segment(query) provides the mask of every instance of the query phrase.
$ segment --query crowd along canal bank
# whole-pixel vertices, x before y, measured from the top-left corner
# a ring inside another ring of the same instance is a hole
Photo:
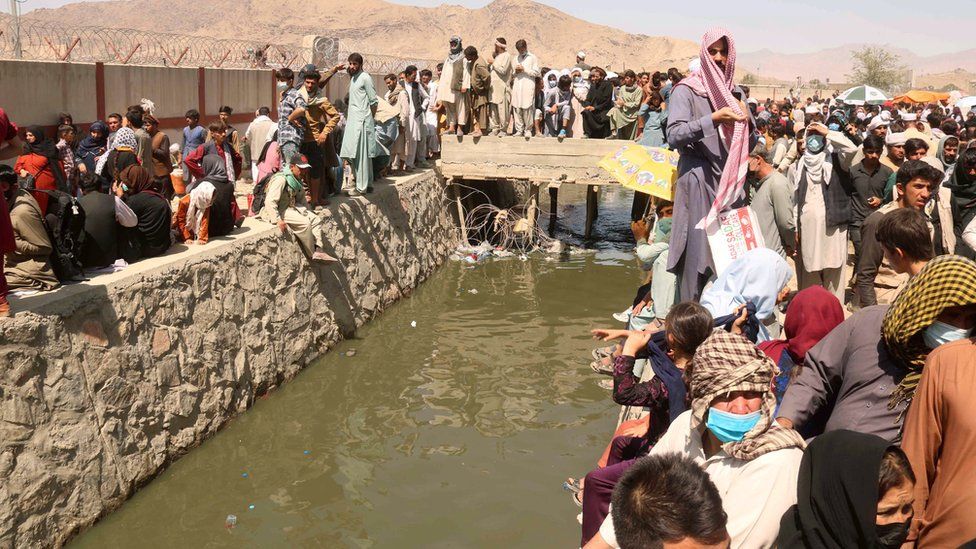
[[[0,513],[0,547],[59,546],[115,508],[166,467],[251,406],[257,398],[296,375],[304,367],[429,277],[459,244],[452,200],[435,172],[430,170],[378,184],[375,194],[336,201],[323,215],[328,252],[342,260],[338,266],[311,266],[294,243],[269,224],[249,218],[239,233],[194,248],[178,247],[166,255],[55,292],[11,299],[16,316],[0,322]]]

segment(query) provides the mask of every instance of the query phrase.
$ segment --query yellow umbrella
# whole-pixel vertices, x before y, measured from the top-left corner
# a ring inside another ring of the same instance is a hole
[[[672,201],[674,193],[674,184],[677,178],[678,152],[656,147],[646,147],[632,143],[623,145],[617,152],[607,154],[598,164],[626,188],[667,200]]]

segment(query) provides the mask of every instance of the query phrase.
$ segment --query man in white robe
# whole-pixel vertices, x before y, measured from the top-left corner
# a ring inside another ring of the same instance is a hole
[[[516,44],[518,55],[514,62],[514,71],[515,75],[512,90],[512,106],[514,110],[515,134],[531,137],[535,116],[535,106],[536,78],[541,75],[538,59],[528,51],[525,39],[520,39]]]
[[[842,186],[842,180],[849,172],[851,163],[859,148],[839,131],[832,131],[822,124],[814,123],[806,128],[804,153],[797,163],[797,168],[792,174],[792,184],[797,189],[796,212],[797,227],[799,236],[798,270],[800,290],[819,284],[832,293],[843,303],[847,279],[843,276],[848,254],[848,237],[847,228],[851,216],[849,195]]]
[[[501,135],[507,133],[511,108],[511,83],[513,72],[512,56],[507,50],[507,43],[505,38],[500,37],[496,39],[494,57],[490,60],[491,90],[489,98],[489,107],[490,129],[492,135]]]
[[[421,82],[428,94],[427,108],[425,114],[426,143],[425,148],[429,157],[440,152],[440,139],[438,131],[439,121],[439,113],[437,110],[437,93],[438,81],[433,80],[433,74],[429,69],[424,69],[421,73]],[[436,70],[439,79],[442,64],[438,64]]]
[[[418,162],[426,166],[426,127],[425,116],[429,99],[428,93],[417,80],[418,70],[416,66],[410,65],[404,69],[404,89],[400,101],[400,124],[404,138],[402,159],[404,163],[404,169],[408,171],[412,170]]]
[[[463,96],[460,92],[462,83],[464,59],[462,43],[460,37],[455,36],[450,39],[450,52],[443,65],[437,91],[438,101],[444,111],[446,119],[446,133],[454,133],[457,129],[459,124],[463,126],[465,119],[463,108],[464,104]]]

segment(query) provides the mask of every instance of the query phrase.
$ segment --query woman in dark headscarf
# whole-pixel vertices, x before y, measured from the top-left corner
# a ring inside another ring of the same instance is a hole
[[[585,100],[582,104],[583,108],[582,116],[585,135],[590,138],[602,139],[610,136],[610,122],[607,117],[607,113],[613,105],[613,87],[606,79],[606,72],[601,67],[593,67],[590,72],[590,86]]]
[[[48,194],[39,190],[61,190],[68,193],[67,182],[64,170],[55,142],[44,135],[43,130],[40,126],[28,126],[25,135],[24,154],[19,157],[15,165],[15,170],[20,177],[33,177],[35,190],[31,193],[37,201],[44,216],[47,212]]]
[[[215,190],[210,208],[208,233],[210,237],[224,236],[230,233],[235,226],[236,216],[234,205],[234,185],[228,179],[225,161],[219,156],[215,154],[210,154],[203,157],[202,164],[204,176],[202,180],[213,184]]]
[[[915,476],[903,451],[877,436],[839,429],[817,437],[804,452],[798,476],[797,503],[783,515],[776,545],[781,548],[847,549],[852,547],[869,548],[897,548],[906,540],[913,513]]]
[[[969,148],[959,154],[955,167],[949,180],[945,185],[951,192],[950,206],[953,225],[953,231],[956,237],[955,254],[972,259],[976,258],[976,250],[971,246],[972,238],[967,238],[965,231],[976,218],[976,149]]]
[[[138,218],[138,225],[125,231],[127,240],[122,246],[124,259],[130,263],[142,258],[158,256],[165,252],[171,245],[170,227],[172,215],[169,202],[160,192],[154,179],[146,169],[137,165],[131,165],[120,171],[118,184],[125,196],[125,201]]]
[[[108,127],[103,121],[96,121],[89,127],[89,135],[82,139],[75,153],[77,158],[84,167],[87,172],[92,173],[96,171],[97,158],[106,152],[107,143]]]

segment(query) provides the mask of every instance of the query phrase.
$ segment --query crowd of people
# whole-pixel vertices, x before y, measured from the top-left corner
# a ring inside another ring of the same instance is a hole
[[[624,311],[613,315],[626,329],[593,329],[593,336],[611,344],[593,350],[592,371],[607,377],[600,383],[623,408],[618,425],[592,470],[563,484],[580,508],[581,547],[958,547],[976,540],[976,486],[965,475],[976,463],[976,431],[965,403],[976,396],[976,241],[976,118],[946,102],[916,105],[849,105],[832,96],[758,101],[734,82],[735,44],[727,30],[708,31],[687,77],[674,81],[663,103],[663,144],[680,154],[673,202],[657,200],[647,216],[632,222],[638,262],[648,275]],[[764,242],[717,270],[707,234],[718,213],[749,205]],[[615,101],[627,94],[611,91]]]
[[[311,260],[330,263],[317,211],[345,187],[350,194],[369,193],[379,175],[422,167],[437,155],[442,135],[507,135],[622,139],[675,150],[680,157],[673,201],[655,201],[652,216],[632,222],[637,258],[648,276],[625,311],[614,315],[627,329],[596,329],[593,336],[613,344],[593,350],[592,370],[613,379],[604,384],[626,412],[593,470],[565,485],[581,509],[581,547],[624,547],[956,547],[976,538],[976,488],[965,477],[976,457],[976,429],[964,404],[975,396],[976,339],[976,116],[946,102],[918,105],[853,105],[818,97],[757,101],[735,81],[735,43],[727,30],[709,30],[688,70],[614,74],[588,64],[582,50],[569,70],[545,68],[521,39],[510,54],[506,38],[496,38],[490,59],[453,36],[447,58],[431,70],[411,66],[383,78],[387,89],[379,95],[359,53],[333,68],[277,69],[277,120],[262,106],[243,135],[230,126],[230,106],[204,127],[199,112],[188,110],[181,143],[170,143],[147,100],[91,124],[82,138],[68,113],[61,116],[54,137],[38,126],[19,128],[0,110],[0,159],[16,157],[14,167],[0,165],[0,248],[5,261],[0,282],[0,316],[7,314],[7,288],[51,289],[83,272],[163,254],[176,242],[201,244],[231,232],[250,213],[290,234]],[[764,243],[716,270],[707,235],[720,213],[749,204]],[[340,70],[349,74],[349,95],[333,103],[323,90]],[[234,184],[248,170],[255,184],[248,207],[238,206]]]

